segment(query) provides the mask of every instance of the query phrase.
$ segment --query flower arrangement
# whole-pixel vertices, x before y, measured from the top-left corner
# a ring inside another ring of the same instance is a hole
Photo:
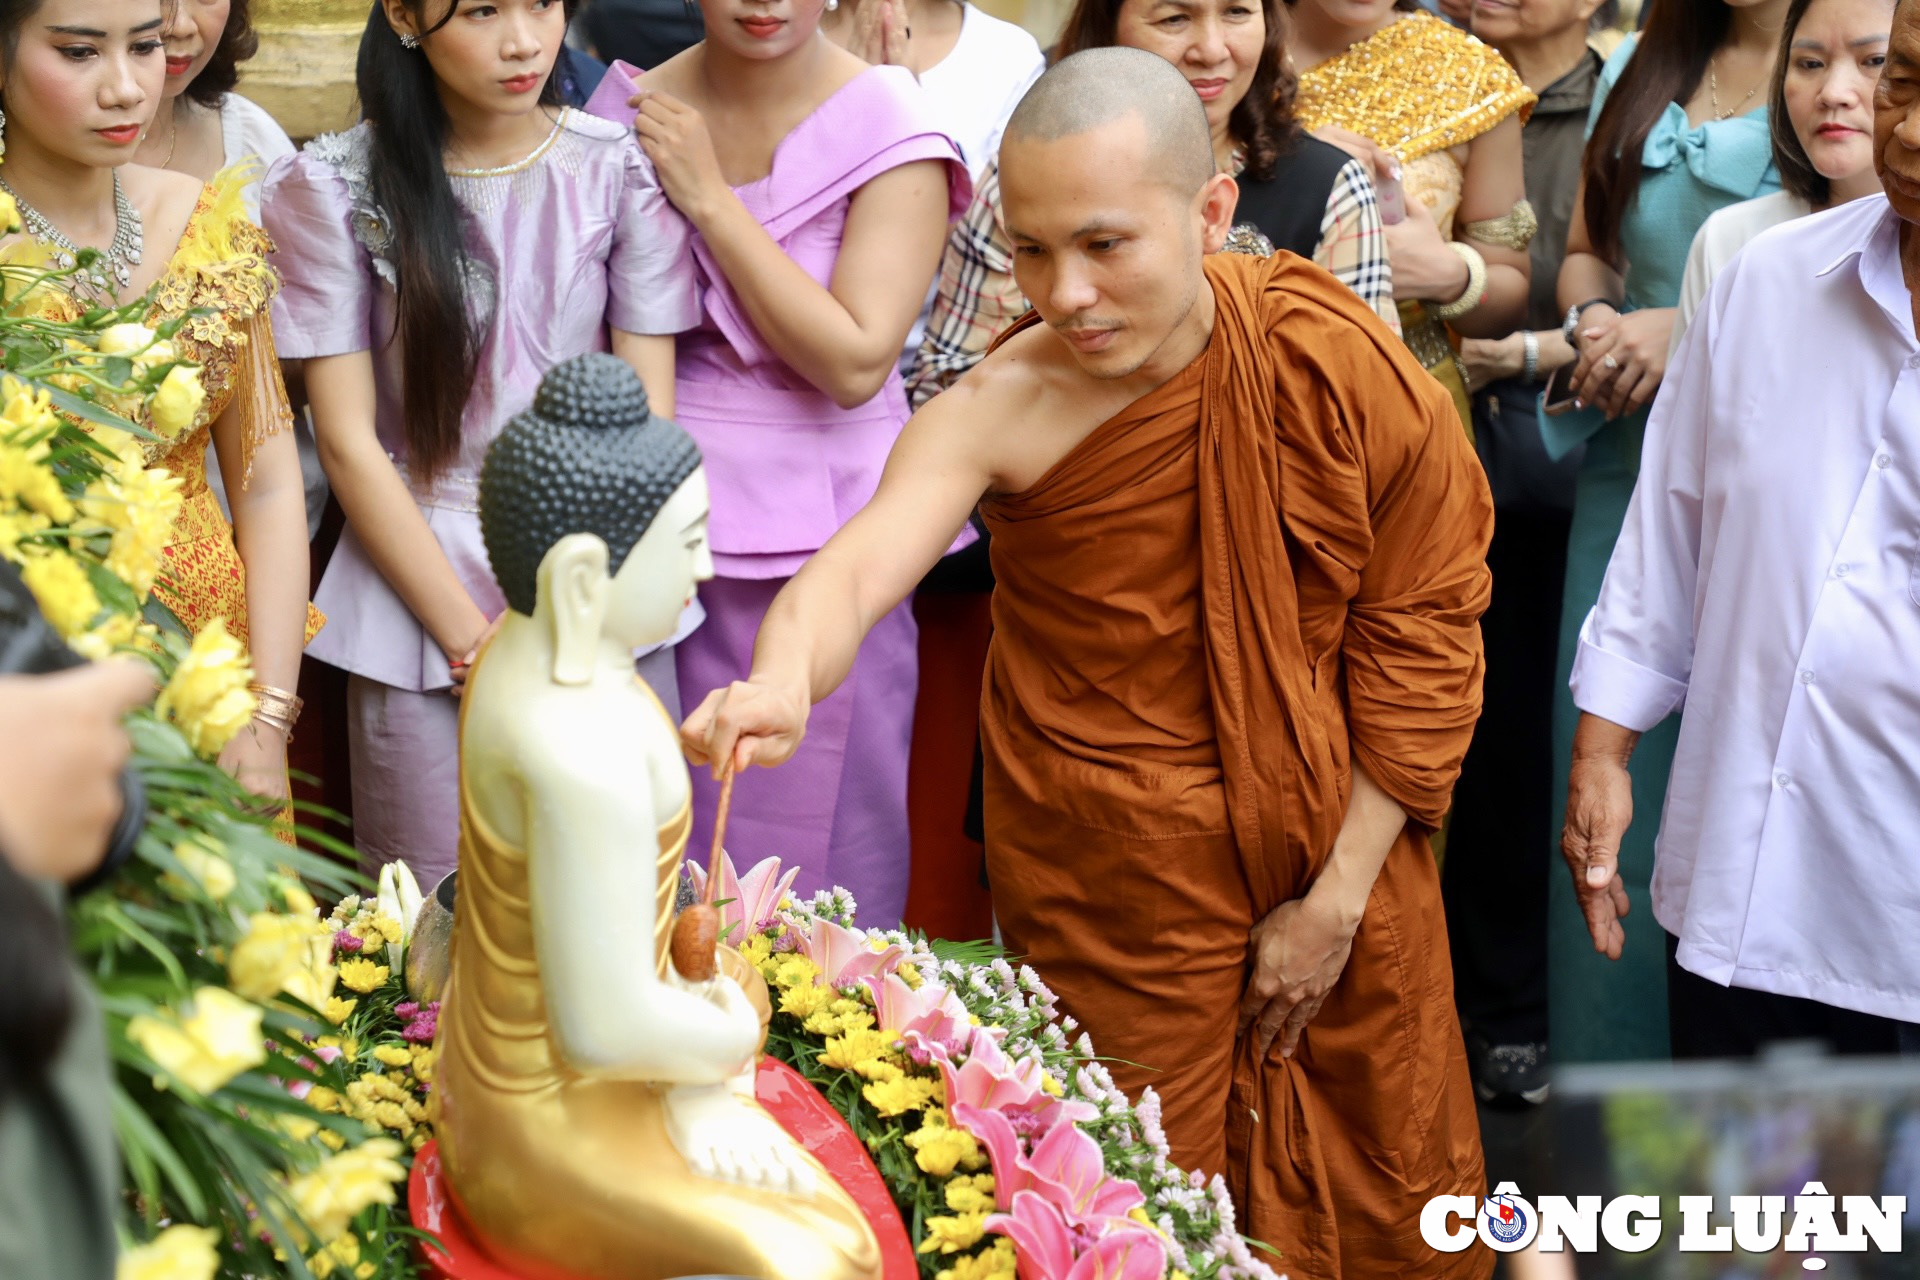
[[[65,279],[90,269],[94,250],[63,271],[24,239],[0,252],[0,555],[14,563],[50,625],[83,657],[136,656],[152,663],[163,688],[154,706],[129,718],[133,769],[147,793],[147,818],[131,857],[107,890],[79,900],[71,910],[72,944],[104,1015],[114,1070],[111,1105],[127,1176],[121,1280],[203,1280],[284,1274],[302,1278],[348,1267],[357,1280],[411,1274],[392,1216],[403,1146],[368,1134],[360,1120],[317,1110],[294,1085],[315,1083],[310,1049],[332,1029],[323,1017],[342,976],[310,891],[336,896],[350,888],[351,872],[282,840],[285,833],[214,760],[255,711],[245,650],[218,622],[192,635],[151,594],[181,501],[180,481],[149,461],[155,445],[195,424],[206,396],[196,367],[176,355],[172,325],[146,327],[147,302],[82,309]],[[17,209],[0,194],[0,231],[18,230]]]
[[[771,858],[740,876],[724,857],[716,892],[726,936],[765,977],[775,1005],[767,1051],[798,1069],[835,1104],[867,1147],[902,1212],[928,1280],[1273,1280],[1273,1273],[1234,1230],[1234,1208],[1222,1179],[1184,1173],[1171,1163],[1153,1091],[1131,1104],[1037,974],[981,947],[934,945],[901,932],[861,932],[854,927],[855,903],[843,889],[819,894],[803,908],[789,897],[795,874]]]

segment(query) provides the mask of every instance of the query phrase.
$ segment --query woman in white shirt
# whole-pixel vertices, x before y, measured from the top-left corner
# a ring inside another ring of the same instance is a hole
[[[1767,228],[1882,191],[1873,163],[1872,99],[1886,55],[1894,0],[1794,0],[1783,25],[1781,53],[1775,64],[1769,116],[1775,161],[1783,187],[1779,192],[1723,208],[1709,217],[1694,238],[1685,269],[1669,352],[1677,352],[1689,320],[1721,270],[1744,245]]]
[[[181,172],[205,181],[227,167],[244,162],[255,164],[261,177],[275,160],[296,151],[288,135],[264,109],[234,91],[241,65],[257,51],[258,39],[250,24],[249,0],[173,0],[165,29],[166,78],[162,103],[135,155],[134,163]],[[310,539],[316,533],[328,492],[294,371],[288,368],[296,413],[294,437],[300,458]],[[210,449],[207,457],[208,483],[225,510],[226,503],[217,460]],[[259,182],[246,185],[243,194],[249,217],[257,224],[261,219]]]

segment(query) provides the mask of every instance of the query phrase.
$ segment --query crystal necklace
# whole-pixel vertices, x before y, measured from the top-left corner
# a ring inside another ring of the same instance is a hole
[[[129,287],[133,268],[141,264],[143,252],[143,218],[123,191],[119,175],[115,172],[112,179],[115,214],[115,233],[111,243],[86,271],[76,276],[76,283],[89,287],[100,297]],[[74,270],[77,266],[81,249],[37,210],[20,198],[4,179],[0,179],[0,188],[13,198],[26,233],[55,249],[54,262],[59,270]]]

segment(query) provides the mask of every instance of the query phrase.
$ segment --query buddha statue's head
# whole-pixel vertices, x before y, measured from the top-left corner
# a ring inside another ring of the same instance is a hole
[[[489,448],[480,480],[480,523],[492,566],[511,610],[547,624],[553,648],[554,681],[582,685],[592,678],[595,655],[606,645],[630,650],[662,643],[672,637],[682,611],[713,570],[707,539],[708,493],[698,448],[682,427],[650,412],[644,385],[626,362],[609,354],[590,354],[562,362],[547,373],[530,408],[513,418]]]

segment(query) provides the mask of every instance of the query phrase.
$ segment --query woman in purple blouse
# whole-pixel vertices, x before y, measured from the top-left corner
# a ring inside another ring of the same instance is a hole
[[[309,653],[347,671],[355,841],[368,869],[399,858],[429,887],[454,867],[458,839],[457,694],[476,651],[505,607],[484,552],[477,519],[476,482],[487,447],[508,418],[530,403],[543,373],[562,359],[609,348],[636,367],[657,409],[672,413],[674,337],[700,317],[686,225],[667,203],[650,164],[628,130],[560,106],[551,74],[569,16],[559,0],[390,0],[373,10],[361,43],[357,81],[366,120],[275,164],[264,189],[265,224],[279,247],[275,262],[286,281],[273,316],[281,357],[305,360],[320,456],[349,522],[316,596],[330,623]],[[670,694],[673,684],[670,652],[641,669]]]
[[[679,344],[678,419],[701,445],[712,490],[711,538],[718,577],[700,588],[708,619],[677,651],[685,706],[748,675],[757,625],[785,580],[872,496],[885,457],[909,414],[897,366],[902,343],[927,293],[950,221],[969,201],[970,183],[958,149],[937,127],[909,70],[868,64],[819,33],[824,0],[702,0],[706,39],[643,77],[637,131],[669,197],[690,222],[704,304],[699,323]],[[916,685],[916,632],[910,609],[902,606],[874,626],[852,671],[834,694],[813,709],[805,743],[790,766],[740,780],[731,811],[729,846],[741,865],[773,854],[801,867],[800,892],[840,883],[854,892],[868,924],[886,926],[902,916],[907,884],[906,768]],[[713,807],[712,781],[696,773],[696,848]]]

